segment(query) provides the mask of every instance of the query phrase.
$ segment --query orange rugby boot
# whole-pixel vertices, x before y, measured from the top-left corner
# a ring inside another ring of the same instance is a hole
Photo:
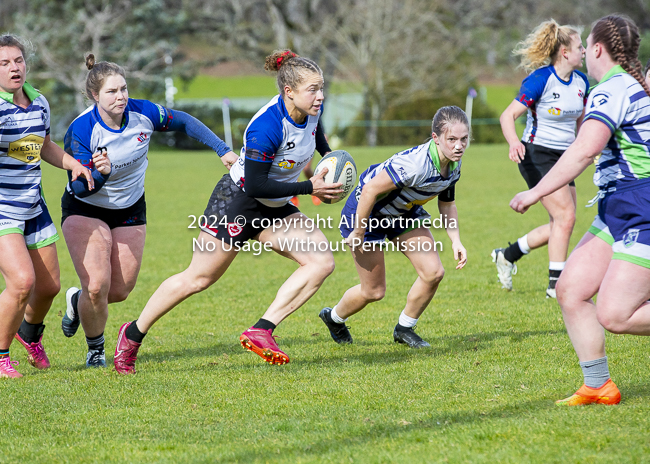
[[[556,405],[567,406],[576,406],[597,403],[599,404],[614,405],[619,403],[621,399],[621,395],[619,390],[613,381],[610,378],[604,385],[597,389],[589,387],[583,384],[577,392],[568,398],[556,401]]]

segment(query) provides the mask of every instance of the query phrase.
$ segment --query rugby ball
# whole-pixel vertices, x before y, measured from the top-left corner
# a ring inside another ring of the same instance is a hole
[[[325,183],[342,183],[341,189],[344,190],[337,199],[325,199],[324,202],[330,204],[336,203],[344,199],[351,192],[355,185],[357,180],[357,171],[355,162],[349,153],[343,150],[337,150],[331,152],[324,156],[318,164],[314,172],[316,176],[323,168],[327,167],[328,171],[324,178]]]

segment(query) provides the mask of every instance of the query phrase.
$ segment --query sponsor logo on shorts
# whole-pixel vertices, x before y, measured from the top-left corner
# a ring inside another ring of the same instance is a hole
[[[14,223],[13,221],[0,221],[0,228],[3,227],[11,225],[15,224]]]
[[[638,229],[629,229],[627,233],[624,235],[623,239],[623,243],[625,248],[630,248],[637,242],[640,230]]]
[[[559,116],[561,113],[561,109],[556,107],[552,107],[553,108],[549,108],[548,113],[554,116]]]
[[[278,166],[284,169],[292,169],[294,166],[296,162],[292,160],[284,160],[280,162],[279,161]]]
[[[234,237],[238,235],[243,231],[243,227],[235,223],[229,223],[227,227],[228,232],[231,237]]]

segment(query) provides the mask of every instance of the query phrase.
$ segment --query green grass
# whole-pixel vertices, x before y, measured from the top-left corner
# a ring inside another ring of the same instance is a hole
[[[487,104],[497,111],[499,114],[504,111],[509,104],[514,100],[520,87],[513,85],[488,85],[483,87],[485,87],[487,92],[486,97]]]
[[[112,370],[86,370],[83,333],[66,340],[59,327],[65,303],[62,291],[46,319],[45,345],[52,362],[50,371],[40,372],[27,365],[25,351],[17,344],[12,345],[12,359],[19,360],[24,379],[0,382],[1,462],[239,462],[243,463],[534,462],[642,462],[649,456],[650,379],[646,338],[607,335],[611,371],[623,394],[622,405],[561,409],[553,401],[570,394],[582,384],[581,371],[565,331],[557,303],[545,299],[547,255],[544,249],[522,259],[511,294],[500,289],[488,253],[548,219],[539,205],[521,217],[507,208],[509,199],[525,186],[502,146],[473,146],[468,150],[457,195],[462,240],[470,257],[466,268],[456,272],[445,231],[433,231],[445,247],[441,255],[447,273],[434,300],[421,319],[417,330],[433,347],[418,352],[393,344],[391,332],[416,274],[401,254],[387,253],[388,295],[348,321],[356,343],[351,346],[336,346],[316,315],[323,306],[333,304],[358,277],[347,253],[335,253],[337,268],[318,293],[278,328],[279,342],[292,359],[287,366],[270,366],[238,345],[238,335],[259,318],[295,265],[275,254],[240,254],[223,278],[208,290],[187,300],[157,323],[143,342],[136,376],[119,376]],[[152,152],[147,176],[148,236],[139,283],[125,303],[112,305],[106,333],[109,364],[119,325],[138,316],[149,296],[165,278],[187,267],[196,230],[188,230],[189,214],[199,215],[224,169],[212,153]],[[574,244],[587,228],[596,211],[582,207],[595,191],[587,173],[578,179],[579,207]],[[44,166],[44,187],[56,223],[59,219],[58,200],[65,182],[63,173]],[[348,148],[361,168],[388,158],[397,148]],[[63,288],[78,284],[63,239],[58,244]],[[305,214],[338,217],[341,205],[314,207],[306,197],[301,198]],[[334,241],[339,233],[331,229],[327,234]]]
[[[175,97],[176,99],[193,98],[215,98],[260,97],[271,96],[277,94],[276,80],[274,76],[255,75],[251,76],[219,77],[204,75],[199,75],[186,85],[178,80],[175,82],[178,92]],[[344,93],[357,92],[361,91],[360,84],[345,82],[333,81],[328,92],[337,94]]]

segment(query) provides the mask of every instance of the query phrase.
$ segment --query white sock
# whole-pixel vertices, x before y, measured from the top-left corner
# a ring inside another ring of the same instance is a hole
[[[549,264],[549,270],[562,271],[565,267],[566,261],[562,262],[556,262],[550,261]]]
[[[528,244],[527,238],[527,234],[518,239],[518,245],[520,249],[523,254],[528,254],[531,250],[531,249]]]
[[[406,315],[404,311],[403,310],[399,317],[399,325],[409,328],[414,327],[417,323],[418,319],[415,319],[410,317]]]
[[[342,319],[336,312],[337,305],[336,307],[335,305],[330,314],[333,321],[333,322],[341,324],[345,323],[348,319],[348,318]]]

